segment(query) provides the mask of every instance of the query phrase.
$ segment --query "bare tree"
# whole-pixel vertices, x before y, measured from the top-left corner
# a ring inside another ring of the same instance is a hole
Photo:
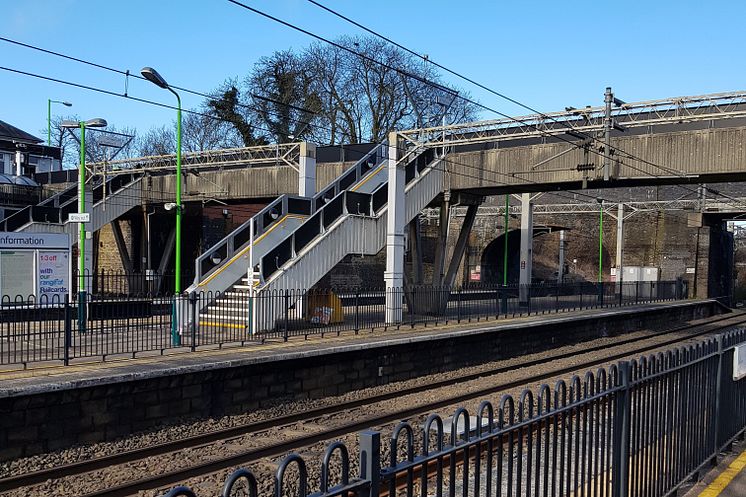
[[[381,142],[391,130],[419,127],[440,122],[444,114],[448,122],[461,122],[474,119],[477,114],[475,105],[456,97],[458,90],[441,82],[435,66],[376,38],[365,36],[341,37],[337,42],[343,48],[316,43],[299,52],[285,50],[261,59],[256,63],[240,89],[235,81],[229,81],[208,106],[220,116],[232,122],[245,141],[253,138],[254,125],[268,130],[267,140],[287,142],[290,136],[326,144],[355,143],[366,141]]]
[[[137,147],[139,156],[151,156],[166,155],[175,153],[176,141],[174,127],[165,125],[158,127],[154,127],[150,129],[145,133],[140,136]]]
[[[313,89],[314,69],[305,58],[287,50],[278,52],[269,57],[263,57],[255,64],[254,69],[247,82],[247,87],[253,90],[252,96],[255,111],[260,121],[265,125],[276,142],[283,143],[302,138],[309,133],[311,121],[321,109],[320,97]]]
[[[249,107],[244,97],[233,81],[228,81],[216,92],[216,96],[206,102],[206,107],[218,118],[233,125],[235,132],[237,132],[245,146],[263,145],[267,143],[266,137],[259,135],[257,136],[255,127],[253,122],[254,114],[248,110]]]

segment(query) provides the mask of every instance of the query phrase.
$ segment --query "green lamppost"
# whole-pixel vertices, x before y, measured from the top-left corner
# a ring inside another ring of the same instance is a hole
[[[85,132],[86,128],[90,128],[107,127],[107,121],[101,118],[95,118],[87,121],[63,121],[60,127],[67,128],[80,128],[80,155],[78,195],[78,214],[82,215],[85,214],[85,177],[86,173],[85,158]],[[85,222],[79,219],[78,256],[78,291],[79,301],[78,308],[79,330],[85,332],[85,306],[86,302],[85,279],[85,241],[86,237]]]
[[[176,196],[175,207],[176,215],[175,238],[175,294],[177,297],[181,292],[181,242],[182,200],[181,143],[181,102],[179,94],[173,90],[161,75],[156,70],[151,67],[145,67],[140,71],[144,78],[163,89],[167,89],[177,97],[177,136],[176,159]],[[172,322],[172,341],[173,345],[178,346],[182,343],[179,333],[177,319],[173,319]],[[178,316],[175,302],[174,311],[174,318]]]
[[[597,199],[599,206],[599,228],[598,251],[598,277],[599,304],[603,306],[603,269],[602,265],[603,259],[603,199]]]
[[[47,145],[51,147],[51,103],[58,103],[69,107],[73,105],[69,102],[65,101],[60,101],[48,99],[48,140]]]

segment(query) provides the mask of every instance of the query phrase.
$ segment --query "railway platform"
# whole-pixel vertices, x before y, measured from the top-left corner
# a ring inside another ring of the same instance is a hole
[[[723,313],[725,309],[714,299],[647,304],[629,307],[597,309],[561,314],[551,314],[504,320],[382,330],[355,335],[295,337],[286,342],[251,343],[238,347],[139,357],[135,359],[73,364],[66,366],[0,372],[0,414],[7,420],[0,431],[0,461],[82,443],[110,440],[188,417],[203,418],[250,411],[271,405],[278,400],[309,399],[338,395],[355,390],[541,351],[603,337],[611,337],[642,329],[665,329]]]
[[[700,481],[687,491],[684,497],[741,497],[746,496],[746,444],[742,441],[734,446],[734,451],[727,456]]]

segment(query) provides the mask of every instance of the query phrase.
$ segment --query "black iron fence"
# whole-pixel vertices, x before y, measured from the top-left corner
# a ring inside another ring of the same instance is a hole
[[[496,405],[484,400],[473,415],[461,407],[448,419],[432,413],[420,427],[402,421],[389,435],[388,458],[384,458],[383,433],[371,430],[359,433],[357,468],[351,463],[349,447],[337,441],[328,446],[318,473],[298,454],[291,454],[279,463],[272,486],[275,497],[286,495],[285,489],[292,488],[299,497],[355,496],[359,497],[472,496],[548,496],[581,495],[589,497],[661,497],[673,495],[679,487],[702,473],[738,437],[743,436],[746,425],[746,380],[734,379],[733,360],[734,348],[746,340],[746,331],[739,330],[690,346],[599,369],[555,383],[554,387],[544,384],[537,391],[525,390],[517,398],[505,394]],[[257,479],[249,469],[239,469],[228,478],[220,495],[228,496],[241,487],[251,497],[257,497]],[[169,497],[196,495],[183,485],[165,494]],[[311,474],[320,474],[318,488],[311,488]]]
[[[175,288],[175,272],[171,271],[162,272],[149,270],[144,271],[130,272],[111,270],[102,270],[94,272],[84,271],[83,276],[83,287],[87,293],[100,297],[150,297],[173,296]],[[73,294],[77,295],[80,283],[80,273],[75,269],[72,276],[74,280],[71,282]],[[193,273],[183,273],[181,278],[182,284],[189,285],[193,279]]]
[[[276,339],[286,340],[293,336],[335,334],[380,329],[481,321],[688,298],[686,281],[588,285],[445,288],[421,286],[402,289],[376,290],[367,289],[261,292],[257,294],[234,290],[221,293],[205,293],[177,296],[171,294],[132,296],[128,290],[144,281],[134,274],[126,281],[117,276],[110,281],[99,279],[97,288],[112,288],[111,292],[76,294],[69,301],[63,296],[10,299],[4,296],[0,302],[0,364],[24,364],[43,361],[61,361],[66,365],[74,358],[125,355],[181,349],[194,350],[198,348]],[[117,284],[127,284],[121,297],[115,290]]]
[[[565,312],[605,307],[613,307],[688,298],[688,283],[684,280],[670,281],[638,282],[593,284],[509,286],[488,285],[461,287],[415,286],[400,289],[326,289],[277,291],[260,293],[253,300],[256,317],[251,327],[261,336],[286,339],[292,336],[366,330],[394,326],[406,326],[469,322]],[[399,300],[402,314],[393,320],[386,316],[386,296],[393,300]],[[204,295],[198,308],[207,308],[212,296]]]

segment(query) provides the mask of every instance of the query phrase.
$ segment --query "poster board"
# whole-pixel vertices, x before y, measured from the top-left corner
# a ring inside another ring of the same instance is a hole
[[[70,281],[69,277],[70,261],[70,256],[68,252],[62,251],[37,251],[37,296],[41,302],[45,297],[50,301],[58,299],[64,302],[64,297],[70,293]]]
[[[18,298],[26,300],[31,296],[35,295],[34,281],[33,274],[35,270],[35,255],[34,251],[28,250],[2,250],[0,253],[0,289],[2,296],[14,301]]]

